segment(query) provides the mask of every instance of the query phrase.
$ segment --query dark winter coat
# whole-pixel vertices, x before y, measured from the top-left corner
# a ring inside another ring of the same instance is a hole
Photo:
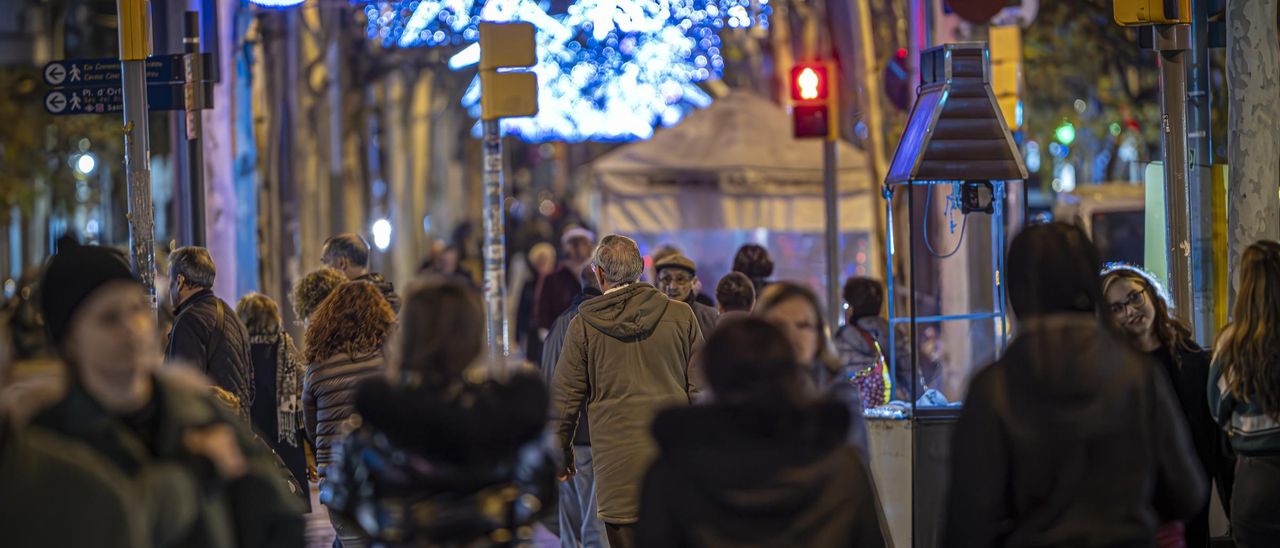
[[[1234,478],[1235,460],[1225,432],[1218,427],[1210,412],[1207,392],[1211,353],[1203,350],[1190,351],[1180,348],[1176,357],[1164,347],[1151,353],[1152,358],[1159,363],[1172,385],[1183,415],[1186,419],[1196,455],[1206,478],[1216,481],[1220,500],[1229,505]],[[1208,517],[1209,509],[1209,498],[1206,494],[1202,510],[1186,523],[1186,538],[1189,546],[1207,546],[1210,538]]]
[[[1020,333],[1000,360],[982,370],[974,379],[954,434],[944,546],[1153,546],[1158,523],[1189,518],[1201,509],[1208,489],[1172,388],[1163,373],[1148,359],[1111,334],[1092,315],[1062,314],[1022,322]]]
[[[696,300],[696,293],[690,292],[688,300],[685,301],[693,310],[699,326],[703,339],[706,340],[714,330],[719,321],[720,317],[719,311],[715,308],[701,303]]]
[[[350,429],[346,423],[353,413],[355,401],[356,390],[361,382],[378,376],[384,367],[384,357],[379,351],[354,358],[346,354],[338,354],[320,363],[310,365],[307,370],[303,390],[304,415],[308,437],[312,440],[319,477],[325,478],[327,466],[333,461],[333,447]]]
[[[343,440],[320,497],[331,510],[356,524],[373,538],[393,546],[448,545],[484,546],[494,530],[519,531],[553,506],[556,492],[554,459],[541,439],[548,398],[545,386],[533,375],[517,375],[505,382],[479,380],[443,391],[389,385],[384,379],[374,379],[359,388],[356,407],[363,419],[360,427]],[[503,489],[515,487],[517,497],[509,504]]]
[[[247,424],[212,399],[200,380],[191,381],[163,375],[154,377],[152,399],[140,412],[118,418],[105,412],[79,384],[73,384],[63,400],[42,412],[33,423],[89,445],[132,481],[139,495],[153,547],[200,548],[302,547],[304,526],[301,504],[278,469],[274,458],[255,442]],[[211,463],[186,451],[183,442],[184,432],[213,425],[227,425],[234,429],[238,446],[248,462],[248,474],[230,481],[218,477]]]
[[[697,375],[690,372],[691,356],[702,340],[695,316],[687,304],[669,299],[650,284],[637,282],[581,303],[579,316],[570,322],[552,387],[552,413],[558,443],[569,459],[580,410],[584,400],[591,420],[590,430],[597,489],[597,508],[602,521],[612,524],[632,524],[638,520],[640,483],[657,450],[648,433],[654,416],[665,408],[690,405],[699,391]]]
[[[371,283],[377,288],[396,314],[400,313],[401,301],[399,296],[395,291],[394,285],[385,279],[381,274],[373,273],[369,273],[351,280],[354,281],[365,281]]]
[[[550,329],[556,318],[567,309],[581,290],[581,284],[579,278],[579,273],[572,272],[567,266],[561,265],[556,271],[546,277],[541,283],[542,287],[536,294],[533,315],[534,329]]]
[[[207,288],[193,295],[177,307],[166,350],[166,361],[170,363],[180,362],[193,364],[217,385],[239,398],[243,417],[248,417],[250,407],[255,399],[253,369],[249,355],[250,337],[237,315],[234,307],[221,301]],[[222,332],[220,336],[214,336],[219,324],[218,315],[219,303],[222,310]],[[216,348],[209,347],[216,343]]]
[[[142,548],[150,545],[142,506],[132,485],[114,465],[83,444],[38,427],[17,427],[0,420],[0,524],[0,533],[6,546],[34,548],[56,548],[82,546],[109,548]]]
[[[857,451],[844,441],[850,418],[844,406],[834,403],[822,403],[803,408],[716,404],[668,410],[657,417],[652,431],[661,452],[645,478],[637,540],[642,547],[873,547],[886,545],[880,526],[878,504],[867,468]]]
[[[589,298],[600,296],[601,292],[595,288],[588,287],[576,297],[570,307],[556,319],[544,343],[541,359],[541,368],[542,378],[549,388],[553,383],[557,364],[559,359],[568,327],[572,320],[578,316],[578,309],[582,302]],[[581,412],[578,427],[574,435],[574,446],[590,446],[589,422],[584,402]]]
[[[279,344],[274,343],[251,344],[251,358],[254,365],[256,390],[258,397],[251,408],[252,424],[264,441],[276,454],[294,477],[302,491],[303,500],[310,504],[310,490],[304,445],[305,431],[299,433],[296,438],[298,442],[293,445],[280,441],[280,432],[278,416],[277,375]]]

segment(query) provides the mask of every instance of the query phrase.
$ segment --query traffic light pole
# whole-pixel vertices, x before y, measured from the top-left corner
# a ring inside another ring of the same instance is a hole
[[[1214,244],[1214,216],[1215,190],[1213,186],[1212,167],[1213,163],[1209,71],[1209,0],[1192,0],[1191,53],[1187,64],[1189,109],[1188,128],[1189,163],[1190,229],[1195,284],[1191,309],[1194,320],[1194,339],[1208,346],[1216,337],[1215,294],[1220,276],[1225,276],[1225,270],[1218,272]]]
[[[490,370],[496,372],[504,371],[508,352],[508,339],[506,323],[504,267],[505,257],[503,161],[499,119],[486,119],[482,121],[483,131],[483,142],[484,228],[485,232],[484,247],[484,288],[483,293],[486,311]]]
[[[1175,306],[1175,315],[1193,330],[1197,329],[1193,305],[1194,283],[1192,257],[1190,189],[1188,183],[1187,93],[1186,72],[1186,58],[1190,45],[1190,25],[1162,25],[1153,27],[1155,48],[1158,52],[1162,118],[1161,128],[1164,163],[1167,236],[1166,245],[1168,284]]]
[[[836,177],[838,156],[837,142],[834,134],[823,140],[823,173],[826,226],[825,240],[826,244],[827,290],[828,320],[832,335],[840,325],[841,316],[841,287],[839,255],[839,229],[837,179]]]
[[[127,182],[130,259],[132,270],[142,284],[153,310],[158,307],[155,286],[154,243],[154,217],[150,187],[148,111],[145,62],[149,52],[148,8],[146,0],[118,0],[120,55],[122,75],[124,154]]]

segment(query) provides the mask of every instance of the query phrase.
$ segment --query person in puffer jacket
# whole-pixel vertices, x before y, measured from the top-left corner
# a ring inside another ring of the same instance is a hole
[[[347,422],[353,412],[356,390],[361,382],[379,375],[384,368],[382,348],[395,323],[394,312],[375,286],[366,282],[349,282],[340,286],[324,300],[312,317],[305,334],[305,358],[309,364],[304,379],[303,399],[305,426],[314,448],[318,474],[323,488],[328,467],[333,460],[332,448],[349,429]],[[361,545],[362,535],[343,526],[338,520],[334,520],[334,526],[344,546]]]
[[[423,279],[415,282],[406,296],[401,336],[395,344],[397,360],[390,363],[386,375],[368,381],[359,388],[355,406],[362,419],[361,426],[342,441],[321,494],[321,502],[383,547],[522,545],[530,540],[531,524],[552,507],[557,493],[551,449],[541,441],[549,394],[538,376],[523,371],[500,379],[486,373],[482,357],[485,344],[484,313],[477,295],[459,282],[441,279]]]

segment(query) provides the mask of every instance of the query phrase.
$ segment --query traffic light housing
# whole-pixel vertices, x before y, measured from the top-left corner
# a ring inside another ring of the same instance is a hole
[[[793,134],[795,138],[824,138],[834,140],[838,134],[836,122],[836,94],[830,66],[823,63],[801,63],[792,68],[789,83],[792,104]]]
[[[1191,24],[1192,14],[1189,0],[1114,0],[1113,7],[1113,17],[1117,24],[1124,26],[1143,26],[1161,24]]]

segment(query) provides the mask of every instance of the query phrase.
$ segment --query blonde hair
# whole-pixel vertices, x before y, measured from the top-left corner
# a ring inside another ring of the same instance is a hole
[[[255,292],[250,292],[240,299],[236,306],[236,313],[250,336],[267,336],[276,335],[281,332],[281,320],[279,307],[275,301],[268,296]]]
[[[1280,421],[1280,243],[1272,241],[1259,241],[1248,247],[1243,253],[1240,264],[1241,280],[1235,303],[1231,325],[1224,330],[1219,339],[1215,359],[1221,366],[1228,392],[1240,400],[1255,405],[1272,418]]]
[[[346,276],[334,269],[325,267],[309,273],[295,283],[293,294],[293,306],[295,314],[298,320],[303,320],[309,317],[332,292],[340,285],[347,282]]]

